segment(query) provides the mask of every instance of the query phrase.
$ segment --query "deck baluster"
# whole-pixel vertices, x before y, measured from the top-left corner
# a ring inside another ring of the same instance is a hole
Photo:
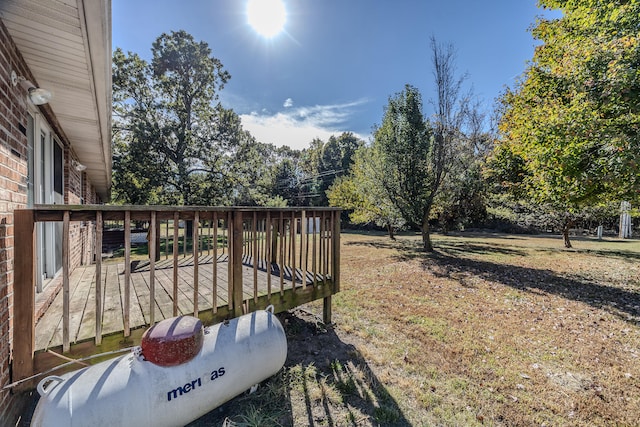
[[[193,250],[194,266],[193,270],[194,278],[193,287],[194,291],[193,295],[194,301],[193,299],[194,314],[197,318],[199,312],[198,308],[199,286],[199,275],[198,277],[199,271],[199,212],[195,212],[194,216],[193,227]]]
[[[21,333],[14,335],[12,371],[16,380],[31,375],[35,369],[43,371],[60,363],[58,358],[42,350],[81,352],[88,355],[93,351],[109,350],[138,342],[146,326],[169,316],[192,311],[207,324],[238,316],[247,311],[264,308],[270,303],[279,312],[316,299],[324,299],[324,319],[331,321],[330,296],[339,290],[339,249],[339,210],[320,208],[310,211],[295,207],[283,209],[261,208],[239,208],[85,205],[81,207],[58,205],[39,205],[33,209],[19,210],[14,217],[15,248],[14,275],[14,323]],[[36,241],[39,223],[62,222],[63,272],[48,285],[62,289],[39,324],[35,327]],[[96,225],[92,242],[95,259],[93,266],[72,265],[81,249],[74,245],[76,223],[88,221]],[[148,248],[149,260],[133,260],[133,221],[149,221]],[[102,245],[118,237],[122,240],[124,263],[103,262]],[[180,246],[185,235],[193,238],[193,252],[182,262]],[[165,252],[170,249],[171,233],[173,237],[173,260],[157,258],[161,251],[158,243],[165,239]],[[180,231],[180,219],[194,221],[193,234]],[[103,233],[105,224],[124,223],[124,232],[109,225]],[[161,237],[162,221],[167,221],[166,235]],[[201,257],[205,249],[210,254],[211,244],[214,254]],[[173,221],[173,234],[168,230],[169,221]],[[226,263],[228,270],[220,269],[219,263]],[[208,228],[203,237],[202,220]],[[218,242],[221,236],[222,258]],[[226,285],[228,300],[223,294]],[[251,258],[252,265],[245,264]]]
[[[96,268],[95,279],[96,277],[95,296],[95,341],[96,345],[101,345],[102,341],[102,312],[103,308],[102,301],[102,251],[103,229],[103,213],[99,209],[96,213],[96,243],[95,248]]]
[[[70,300],[69,277],[70,272],[69,269],[69,233],[70,223],[69,225],[70,215],[69,211],[64,211],[63,216],[63,232],[62,251],[63,283],[63,352],[68,352],[70,349],[70,316],[69,312]]]
[[[124,305],[123,309],[124,337],[130,337],[130,298],[131,276],[131,213],[128,209],[125,213],[124,226],[125,264],[124,291],[125,291],[124,298]]]

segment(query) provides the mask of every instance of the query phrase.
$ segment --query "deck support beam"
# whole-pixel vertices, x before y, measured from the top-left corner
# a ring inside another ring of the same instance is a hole
[[[326,296],[328,297],[323,298],[323,321],[325,325],[328,325],[332,323],[332,297],[330,296]]]
[[[12,381],[18,381],[33,375],[34,369],[35,323],[34,315],[35,305],[36,265],[36,245],[35,216],[33,211],[23,211],[18,215],[14,215],[15,256],[14,261],[14,339],[12,371]],[[20,333],[20,340],[15,337],[16,333]],[[23,387],[29,387],[26,382]]]

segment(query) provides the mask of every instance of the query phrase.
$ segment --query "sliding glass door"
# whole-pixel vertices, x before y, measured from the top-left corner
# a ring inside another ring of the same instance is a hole
[[[36,112],[29,116],[27,134],[29,143],[28,156],[28,204],[64,204],[64,149],[54,136],[50,128],[42,116]],[[37,251],[38,255],[37,270],[37,291],[41,292],[46,283],[60,271],[62,266],[62,224],[58,222],[37,223]]]

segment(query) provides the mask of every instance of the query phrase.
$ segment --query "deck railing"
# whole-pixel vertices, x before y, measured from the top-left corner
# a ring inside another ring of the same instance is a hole
[[[37,224],[43,222],[60,222],[62,229],[62,316],[61,325],[62,345],[54,350],[57,354],[69,352],[72,345],[80,344],[70,332],[70,307],[73,302],[70,290],[71,262],[74,244],[80,244],[71,235],[72,228],[91,223],[95,236],[90,247],[95,250],[92,283],[95,302],[95,331],[90,342],[96,352],[111,348],[99,348],[106,336],[116,336],[117,342],[130,344],[140,337],[142,328],[159,321],[160,293],[166,306],[171,300],[173,315],[193,314],[209,324],[273,305],[277,313],[317,299],[324,299],[324,321],[331,322],[331,295],[339,291],[340,275],[340,210],[331,208],[247,208],[143,206],[103,206],[38,205],[33,209],[15,211],[15,249],[13,377],[14,381],[26,378],[55,364],[51,361],[38,363],[39,350],[35,347],[36,325],[35,310],[37,258]],[[123,249],[112,245],[111,250],[122,251],[122,269],[119,273],[122,291],[122,310],[119,331],[103,331],[105,311],[104,288],[110,279],[104,277],[105,263],[115,262],[103,258],[103,239],[115,229],[121,231]],[[141,308],[145,319],[142,325],[132,322],[132,276],[134,272],[145,275],[149,298]],[[132,227],[134,223],[148,225],[146,236],[148,256],[132,255]],[[172,289],[157,290],[159,267],[163,278],[172,278]],[[178,287],[187,280],[192,288],[191,301],[184,301],[184,290]],[[187,278],[183,277],[186,264],[188,269]],[[206,266],[206,278],[200,271]]]

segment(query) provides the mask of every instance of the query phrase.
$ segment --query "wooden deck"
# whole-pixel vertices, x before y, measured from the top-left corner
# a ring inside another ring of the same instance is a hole
[[[69,278],[70,292],[70,338],[72,344],[94,339],[96,329],[95,294],[95,265],[75,269]],[[104,305],[102,321],[102,332],[106,335],[124,331],[124,276],[125,266],[123,262],[104,262],[102,266],[102,301]],[[150,270],[148,261],[132,262],[131,275],[131,300],[129,317],[131,330],[151,324]],[[36,324],[35,351],[41,351],[62,345],[63,292],[59,292],[52,304]],[[174,316],[173,285],[173,258],[159,260],[155,264],[155,321]],[[178,284],[177,315],[194,315],[194,266],[193,257],[181,257],[178,266]],[[265,263],[259,261],[257,272],[257,297],[279,293],[292,288],[291,269],[284,267],[281,279],[280,266],[272,263],[270,277]],[[198,259],[198,313],[212,311],[214,298],[214,262],[212,254]],[[227,306],[229,301],[228,288],[228,255],[219,255],[215,263],[216,273],[216,308]],[[243,261],[243,294],[245,300],[254,300],[254,270],[251,258],[245,257]],[[306,285],[321,283],[324,276],[307,272]],[[302,288],[302,271],[296,269],[296,288]]]
[[[22,390],[34,386],[32,376],[59,365],[65,360],[116,351],[139,343],[146,326],[175,315],[197,315],[206,326],[272,305],[276,313],[319,299],[323,299],[323,320],[331,323],[331,296],[340,291],[340,210],[335,208],[299,208],[172,206],[38,205],[31,209],[15,210],[14,321],[12,373]],[[38,223],[57,222],[62,224],[61,249],[61,272],[43,293],[36,294],[39,248]],[[122,259],[103,259],[103,237],[108,240],[108,233],[121,230]],[[132,247],[138,236],[132,236],[133,225],[148,225],[145,248],[137,251],[134,257],[149,255],[147,259],[132,262]],[[96,263],[88,266],[77,266],[89,259]],[[79,233],[83,226],[88,233]]]

